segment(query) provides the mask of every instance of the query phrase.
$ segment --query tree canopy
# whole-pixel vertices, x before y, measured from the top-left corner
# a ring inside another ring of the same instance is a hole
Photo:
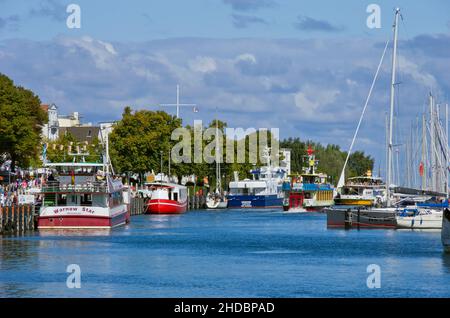
[[[110,154],[112,162],[116,170],[120,173],[136,172],[142,174],[152,170],[160,171],[161,153],[162,151],[163,165],[167,166],[168,155],[172,145],[171,136],[172,131],[176,128],[181,127],[181,120],[162,111],[150,111],[146,110],[132,111],[130,107],[126,107],[123,112],[122,119],[114,125],[114,128],[109,138],[110,144]]]
[[[294,173],[302,173],[302,168],[306,163],[304,159],[305,158],[308,145],[311,145],[315,152],[316,158],[319,160],[318,167],[319,172],[325,173],[331,177],[331,181],[336,184],[338,180],[346,158],[347,152],[341,150],[339,146],[331,144],[324,146],[322,144],[311,141],[302,141],[298,138],[289,138],[284,140],[280,143],[280,147],[291,149],[291,171]],[[373,170],[374,160],[371,156],[366,155],[361,151],[355,151],[350,155],[346,170],[346,177],[360,176],[365,174],[369,170]]]
[[[14,85],[13,81],[5,75],[0,74],[0,154],[4,154],[7,158],[11,160],[11,171],[15,171],[16,165],[27,169],[32,162],[36,161],[40,153],[41,145],[41,135],[42,127],[47,121],[47,116],[45,112],[41,107],[40,99],[31,91],[22,87]]]

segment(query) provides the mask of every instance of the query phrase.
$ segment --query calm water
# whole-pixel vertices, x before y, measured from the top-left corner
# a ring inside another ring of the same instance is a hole
[[[21,237],[0,237],[0,297],[241,297],[450,297],[450,255],[443,254],[439,232],[421,232],[405,230],[326,230],[326,215],[310,213],[302,214],[285,214],[275,211],[233,211],[218,212],[196,211],[177,216],[135,216],[130,225],[107,232],[43,232]],[[381,268],[381,289],[368,289],[366,283],[368,275],[366,269],[369,264],[378,264]],[[81,268],[81,289],[68,289],[66,267],[70,264],[78,264]]]

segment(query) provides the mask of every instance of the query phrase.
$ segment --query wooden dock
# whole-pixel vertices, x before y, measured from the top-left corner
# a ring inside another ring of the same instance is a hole
[[[34,231],[35,227],[35,216],[34,209],[32,205],[13,205],[11,206],[0,206],[0,234],[19,234],[24,233],[28,231]]]
[[[145,214],[147,206],[146,206],[144,198],[136,197],[131,197],[130,200],[130,216]]]
[[[17,235],[33,231],[37,228],[35,210],[33,205],[14,205],[10,206],[0,206],[0,235],[4,235],[13,234]],[[146,210],[146,203],[144,198],[132,197],[130,201],[130,215],[132,216],[145,214]],[[188,210],[205,209],[206,201],[206,196],[188,196]]]

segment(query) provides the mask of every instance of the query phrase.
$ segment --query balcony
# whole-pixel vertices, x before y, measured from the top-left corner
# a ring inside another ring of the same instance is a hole
[[[90,182],[77,184],[73,184],[61,183],[57,181],[52,181],[42,186],[41,193],[108,193],[108,188],[106,182]]]

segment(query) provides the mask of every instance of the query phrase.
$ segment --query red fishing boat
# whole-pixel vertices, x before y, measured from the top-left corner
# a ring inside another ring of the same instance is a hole
[[[184,213],[187,209],[188,200],[187,191],[187,187],[174,183],[153,182],[146,185],[148,189],[147,213],[154,214],[179,214]]]

